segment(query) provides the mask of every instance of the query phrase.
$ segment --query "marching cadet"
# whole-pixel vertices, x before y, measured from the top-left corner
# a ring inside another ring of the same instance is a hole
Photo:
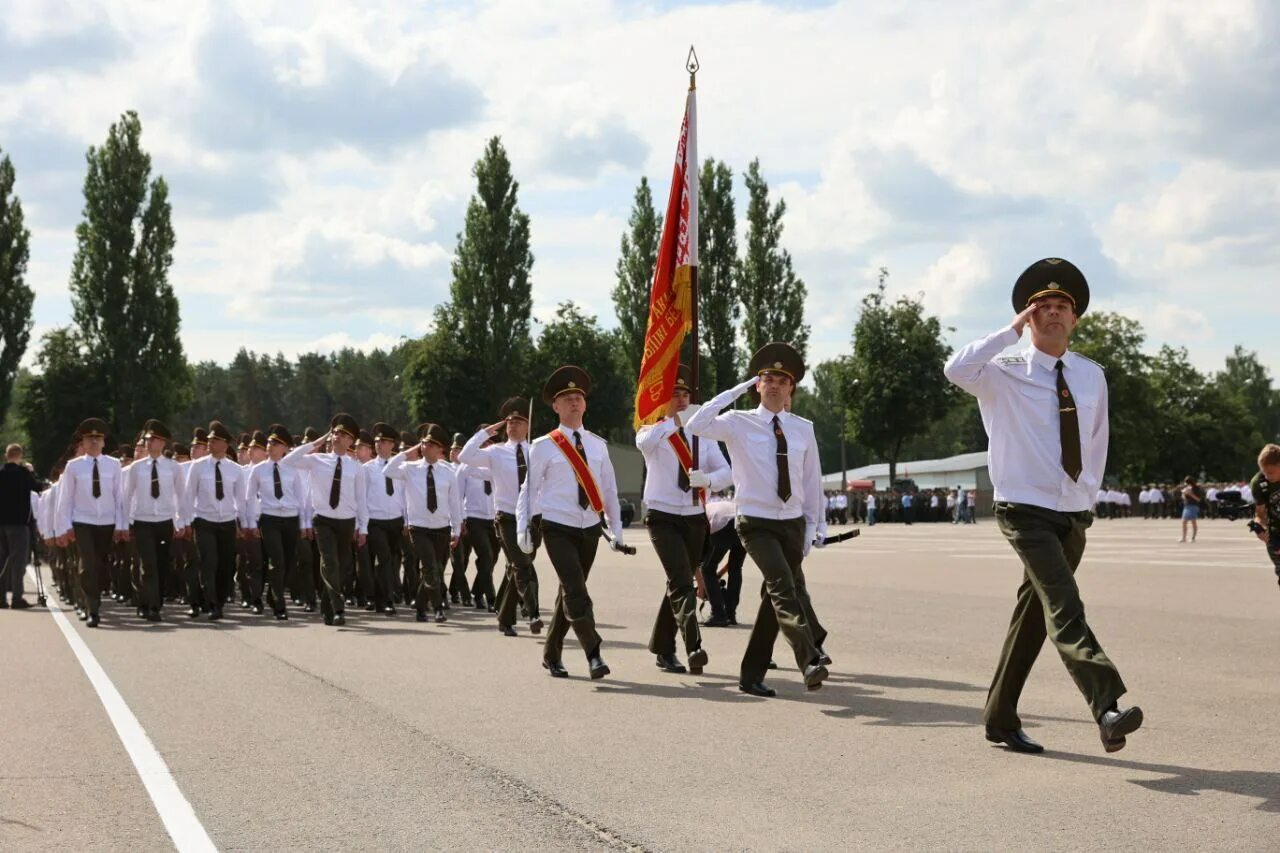
[[[495,549],[493,485],[488,472],[475,466],[459,463],[458,474],[461,485],[463,516],[462,540],[455,552],[474,553],[476,560],[475,580],[469,589],[464,589],[464,604],[473,604],[476,610],[494,609],[495,594],[492,578],[493,569],[496,561]],[[461,450],[464,436],[456,433],[454,440]],[[466,556],[462,556],[462,566],[466,564]]]
[[[449,594],[446,600],[446,610],[450,602],[460,604],[467,607],[472,607],[472,599],[470,589],[466,579],[466,570],[471,554],[471,548],[466,535],[466,526],[464,521],[462,533],[458,543],[450,552],[450,562],[452,569],[449,584]],[[465,520],[467,487],[464,478],[465,470],[459,460],[459,453],[464,443],[464,435],[460,433],[454,433],[449,452],[449,464],[453,466],[458,475],[459,487]]]
[[[527,478],[530,446],[527,440],[529,403],[524,397],[511,397],[501,405],[496,423],[478,430],[466,443],[458,455],[462,463],[487,473],[492,486],[498,541],[508,564],[496,604],[499,629],[504,635],[513,636],[518,602],[523,601],[528,613],[530,633],[537,635],[542,629],[538,599],[538,582],[533,558],[543,539],[536,511],[530,529],[532,549],[527,554],[516,542],[516,512],[518,497]],[[493,441],[503,428],[506,432],[506,441],[499,443]]]
[[[646,472],[643,497],[649,534],[668,581],[651,634],[649,650],[656,655],[658,667],[673,674],[687,671],[675,655],[675,635],[680,630],[693,674],[700,674],[709,659],[702,645],[697,618],[696,572],[707,540],[708,524],[704,508],[705,490],[721,491],[732,482],[732,473],[716,442],[700,442],[695,435],[691,443],[679,416],[691,404],[691,369],[682,363],[677,369],[673,394],[664,420],[640,428],[634,442],[645,458]]]
[[[406,519],[420,563],[419,587],[415,595],[416,620],[426,623],[428,608],[434,609],[437,624],[447,621],[444,609],[444,566],[448,559],[450,548],[458,543],[462,520],[460,496],[455,469],[445,461],[449,439],[447,431],[438,424],[426,423],[418,426],[419,443],[391,458],[384,468],[383,475],[402,482]]]
[[[127,602],[137,604],[139,596],[138,555],[134,544],[125,529],[112,546],[112,600],[121,603]],[[117,452],[121,465],[122,477],[127,474],[129,468],[133,462],[146,456],[146,448],[142,433],[140,431],[132,444],[121,444]],[[137,610],[140,617],[144,615],[140,605]]]
[[[120,541],[127,528],[122,490],[122,470],[119,460],[103,453],[108,426],[101,418],[91,417],[82,422],[77,431],[84,454],[68,462],[62,474],[54,526],[60,547],[76,544],[79,554],[77,577],[86,626],[96,628],[100,623],[101,585],[109,576],[109,563],[112,541]]]
[[[223,605],[233,592],[238,521],[242,518],[242,505],[245,492],[244,471],[227,453],[235,441],[221,421],[213,420],[207,429],[208,455],[193,461],[188,470],[184,493],[185,502],[183,526],[190,526],[195,537],[200,559],[200,592],[212,622],[223,618]],[[200,607],[193,600],[187,614],[193,618],[200,615]]]
[[[540,514],[543,540],[560,584],[544,647],[543,665],[553,677],[564,678],[570,675],[561,662],[564,637],[571,625],[587,657],[591,679],[600,679],[611,672],[602,657],[587,581],[602,533],[601,513],[606,514],[611,531],[610,548],[623,551],[623,533],[614,472],[605,440],[584,429],[583,424],[592,378],[582,368],[568,364],[555,370],[543,386],[543,399],[559,416],[559,426],[549,434],[535,440],[531,446],[527,477],[517,500],[516,536],[520,549],[529,555],[535,550],[531,528],[534,516]]]
[[[255,433],[254,442],[261,436],[265,438],[266,457],[252,465],[246,478],[245,519],[246,536],[260,544],[266,581],[258,586],[260,595],[263,585],[267,590],[266,601],[271,604],[274,618],[280,622],[288,619],[284,588],[291,570],[295,563],[301,530],[306,526],[303,510],[304,476],[295,468],[281,465],[284,455],[295,445],[292,436],[284,425],[273,423],[265,434]],[[263,613],[263,597],[254,601],[254,613]]]
[[[301,471],[300,489],[302,493],[303,515],[303,526],[298,547],[296,564],[293,570],[295,579],[289,585],[295,600],[303,606],[304,612],[315,612],[317,591],[322,588],[319,572],[320,556],[314,528],[314,509],[309,475]],[[304,444],[313,444],[321,437],[317,429],[307,426],[300,437],[295,436],[294,447]]]
[[[787,639],[808,690],[818,690],[828,675],[829,659],[821,647],[826,635],[813,610],[801,564],[813,546],[821,547],[826,531],[818,449],[812,422],[790,413],[791,396],[806,370],[800,354],[788,343],[768,343],[754,354],[748,367],[751,378],[709,400],[686,424],[689,433],[725,443],[731,460],[737,510],[737,530],[747,551],[764,576],[761,603],[741,665],[739,689],[766,698],[777,694],[763,682],[779,629]],[[754,410],[719,413],[750,388],[760,404]]]
[[[263,595],[266,584],[262,541],[249,516],[250,505],[248,499],[249,480],[254,467],[264,462],[268,457],[268,442],[266,434],[260,430],[255,430],[249,435],[246,450],[246,461],[242,466],[246,493],[242,502],[243,518],[240,542],[242,595],[243,603],[248,605],[255,615],[262,615],[264,611]]]
[[[189,608],[194,608],[197,616],[201,610],[211,611],[211,603],[203,602],[200,589],[201,563],[194,531],[188,527],[186,537],[179,541],[180,567],[185,593],[185,600]],[[208,455],[208,435],[205,427],[195,427],[193,433],[190,448],[190,458],[182,467],[185,488],[189,486],[191,464]],[[183,519],[189,525],[191,519]]]
[[[312,521],[320,554],[320,572],[323,585],[321,592],[321,607],[326,625],[341,626],[345,624],[344,607],[344,589],[352,571],[353,555],[352,543],[362,547],[366,541],[367,521],[363,469],[347,455],[359,433],[359,426],[351,414],[339,413],[332,417],[329,433],[308,444],[303,444],[290,451],[281,461],[309,474],[309,489],[314,510]],[[331,439],[332,453],[322,449]]]
[[[1089,628],[1074,574],[1083,555],[1095,494],[1101,487],[1108,452],[1107,382],[1097,363],[1068,350],[1069,337],[1090,298],[1084,274],[1068,261],[1051,257],[1032,264],[1016,281],[1011,295],[1016,316],[1009,325],[959,350],[944,367],[948,379],[977,398],[990,441],[989,458],[997,523],[1025,567],[1023,580],[984,710],[987,740],[1020,752],[1040,753],[1044,748],[1024,734],[1017,710],[1018,699],[1047,634],[1090,707],[1106,752],[1124,748],[1127,736],[1141,725],[1144,716],[1138,707],[1120,710],[1117,703],[1127,687]],[[1031,327],[1031,346],[1014,356],[1000,357],[1001,351],[1017,343],[1026,325]]]
[[[375,581],[373,567],[366,537],[365,543],[354,550],[355,577],[348,579],[348,591],[347,604],[353,603],[352,593],[354,590],[354,600],[367,611],[377,611]],[[374,460],[376,455],[373,436],[369,430],[361,429],[350,454],[361,467],[361,474],[366,479],[364,493],[368,501],[370,484],[365,466]]]
[[[186,535],[182,520],[185,485],[184,471],[178,463],[164,456],[163,451],[172,437],[167,427],[160,421],[152,419],[145,422],[143,433],[147,457],[134,463],[124,470],[123,496],[132,539],[138,551],[140,562],[140,575],[136,603],[146,621],[160,621],[161,595],[161,578],[169,576],[172,557],[172,543]]]
[[[399,600],[403,601],[408,606],[413,606],[414,595],[419,585],[419,561],[413,543],[411,533],[406,523],[401,536],[401,545],[403,577]],[[416,445],[417,441],[413,433],[404,429],[400,434],[400,440],[399,451],[405,451]]]
[[[374,594],[373,602],[375,609],[391,617],[397,613],[394,606],[401,558],[401,537],[405,524],[404,495],[403,484],[385,474],[385,470],[397,447],[399,437],[395,429],[386,423],[374,423],[372,434],[376,456],[364,465],[366,481],[365,486],[368,517],[368,537],[366,541],[366,552],[370,560]]]

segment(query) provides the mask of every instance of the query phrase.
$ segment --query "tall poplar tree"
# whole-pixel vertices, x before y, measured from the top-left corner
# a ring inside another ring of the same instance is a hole
[[[636,190],[629,220],[629,231],[621,236],[620,255],[616,267],[616,283],[611,293],[619,326],[619,339],[624,363],[630,374],[633,387],[638,376],[642,359],[649,312],[649,302],[656,263],[663,217],[654,210],[652,193],[647,178],[642,177]]]
[[[804,284],[794,273],[790,253],[781,248],[782,220],[786,207],[782,199],[770,206],[768,186],[760,172],[759,159],[754,159],[748,167],[745,180],[749,195],[747,244],[739,265],[737,284],[743,311],[743,326],[747,352],[752,353],[771,340],[791,343],[802,355],[806,354],[809,327],[804,321],[804,306],[807,290]]]
[[[24,282],[29,257],[29,231],[25,226],[21,201],[14,193],[15,171],[9,157],[0,150],[0,423],[4,422],[12,398],[13,388],[21,360],[28,346],[32,324],[33,290]]]
[[[703,370],[711,385],[702,391],[714,393],[737,383],[743,361],[737,339],[737,322],[741,314],[736,282],[738,250],[733,192],[733,175],[727,164],[709,158],[703,163],[699,185],[699,343],[707,351],[709,364]]]

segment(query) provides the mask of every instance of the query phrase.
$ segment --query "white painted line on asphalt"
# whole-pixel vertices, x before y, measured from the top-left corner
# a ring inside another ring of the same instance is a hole
[[[178,787],[167,766],[143,728],[85,642],[67,618],[62,607],[52,600],[51,591],[48,609],[97,693],[122,743],[125,747],[168,833],[179,851],[217,851],[216,847],[195,814],[192,807]],[[33,569],[28,569],[34,582]]]

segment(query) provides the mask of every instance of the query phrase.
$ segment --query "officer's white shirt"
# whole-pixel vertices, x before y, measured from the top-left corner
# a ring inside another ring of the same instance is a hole
[[[866,500],[866,507],[869,509],[875,509],[877,505],[877,497],[873,494],[868,494]]]
[[[452,538],[459,535],[462,521],[461,498],[455,468],[444,460],[432,464],[421,458],[415,461],[406,461],[407,451],[402,451],[390,459],[383,473],[395,480],[399,480],[404,489],[405,520],[408,526],[432,529],[449,528]],[[434,513],[427,508],[427,486],[428,468],[432,468],[437,507]]]
[[[305,473],[313,521],[318,516],[339,520],[355,519],[357,534],[367,534],[368,517],[365,490],[365,478],[363,466],[357,459],[347,456],[341,457],[341,482],[337,507],[330,507],[330,496],[335,470],[340,457],[336,454],[327,452],[312,452],[314,443],[303,443],[290,451],[282,460],[285,465],[294,466]]]
[[[492,484],[486,470],[463,463],[455,466],[455,471],[459,480],[462,497],[462,510],[464,518],[474,518],[493,521],[495,515]],[[487,483],[491,493],[486,494],[485,489]]]
[[[37,525],[39,533],[43,538],[50,539],[59,535],[56,529],[55,519],[60,480],[51,485],[49,489],[39,495],[39,509],[37,517]]]
[[[132,522],[154,522],[173,521],[178,527],[182,527],[183,494],[185,490],[185,472],[181,465],[173,460],[162,456],[156,458],[148,457],[134,462],[122,471],[124,480],[123,495],[128,519]],[[151,475],[154,464],[160,493],[158,498],[152,498]]]
[[[1102,504],[1110,502],[1109,492],[1106,490],[1099,490],[1095,497],[1095,504]]]
[[[196,517],[210,522],[223,523],[230,521],[240,521],[242,525],[248,523],[244,517],[244,500],[245,486],[243,469],[228,456],[218,460],[211,455],[192,462],[187,470],[187,481],[184,485],[183,526],[189,526]],[[222,479],[224,497],[219,501],[216,496],[216,482],[219,471]]]
[[[257,529],[260,516],[270,516],[280,518],[298,518],[300,528],[304,528],[303,501],[308,485],[305,474],[295,467],[268,459],[252,465],[246,479],[245,512],[246,528]],[[278,470],[283,496],[276,499],[274,485],[276,470]]]
[[[1124,501],[1124,494],[1118,490],[1108,490],[1108,501],[1115,504],[1119,504],[1123,505]]]
[[[837,494],[835,497],[835,509],[846,509],[848,506],[848,497],[844,494]]]
[[[480,429],[469,439],[459,453],[459,462],[487,471],[493,487],[495,511],[515,516],[520,487],[518,477],[516,453],[517,443],[510,440],[500,444],[493,444],[486,447],[481,446],[491,438],[486,430]],[[527,467],[532,445],[527,441],[518,443],[522,449]]]
[[[637,432],[635,442],[645,461],[646,473],[643,495],[644,504],[650,509],[674,515],[697,515],[703,512],[696,489],[682,490],[679,485],[680,462],[670,442],[670,437],[677,432],[678,426],[673,418],[667,418],[655,424],[642,426]],[[732,481],[732,471],[715,441],[697,440],[686,426],[686,437],[692,454],[696,442],[698,455],[694,456],[694,468],[708,475],[711,481],[709,490],[713,492],[727,488]]]
[[[754,410],[720,412],[758,381],[754,377],[717,395],[699,409],[686,426],[686,430],[704,438],[724,442],[733,461],[732,473],[739,515],[781,520],[803,517],[805,521],[805,542],[826,536],[826,521],[817,444],[812,422],[785,411],[777,414],[787,445],[787,457],[791,494],[785,502],[778,497],[777,445],[772,425],[773,414],[761,404]]]
[[[57,536],[66,535],[75,523],[95,525],[113,525],[118,530],[127,530],[128,525],[122,493],[123,473],[119,460],[104,454],[93,457],[86,454],[69,461],[63,471],[55,522]],[[97,460],[99,475],[99,497],[94,499],[92,491],[92,472],[95,458]]]
[[[1206,500],[1212,502],[1216,501],[1218,497],[1218,490],[1216,487],[1212,487],[1207,490],[1206,495]]]
[[[404,518],[404,486],[402,482],[388,476],[385,472],[391,458],[384,459],[377,456],[364,464],[365,482],[365,494],[368,519],[386,521]],[[387,481],[391,483],[392,495],[387,494]]]
[[[1087,511],[1093,506],[1105,469],[1109,437],[1107,384],[1104,373],[1096,363],[1069,350],[1063,357],[1063,375],[1077,407],[1081,448],[1082,472],[1075,482],[1063,470],[1055,363],[1059,360],[1030,346],[1014,357],[998,357],[1004,349],[1018,343],[1019,335],[1008,326],[959,350],[948,362],[943,371],[953,383],[976,396],[989,439],[988,462],[996,501],[1030,504],[1058,511]]]
[[[518,535],[527,532],[532,517],[541,513],[543,520],[584,530],[600,523],[600,517],[591,507],[581,508],[578,502],[578,481],[570,462],[549,436],[541,436],[531,444],[528,477],[517,501],[516,520]],[[588,466],[599,486],[610,531],[615,538],[622,534],[622,526],[615,476],[606,441],[583,427],[578,430],[586,455]],[[573,446],[573,430],[562,424],[558,428]]]

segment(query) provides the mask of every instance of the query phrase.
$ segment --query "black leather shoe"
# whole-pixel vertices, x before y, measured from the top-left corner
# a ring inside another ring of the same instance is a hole
[[[770,660],[767,666],[767,669],[774,670],[778,669],[778,665],[775,660]]]
[[[776,691],[761,682],[739,682],[739,691],[752,695],[765,698],[771,698],[776,696]]]
[[[336,613],[333,618],[333,622],[332,624],[336,627],[340,627],[345,625],[345,618],[344,613]]]
[[[90,628],[94,628],[98,627],[100,622],[98,613],[90,613],[87,618],[86,625]]]
[[[818,656],[817,662],[824,666],[830,666],[834,662],[821,646],[817,646]]]
[[[201,612],[199,607],[193,605],[187,609],[187,615],[191,618],[195,618],[199,617]]]
[[[388,605],[382,609],[382,613],[387,616],[392,617],[396,616],[397,612],[394,606]]]
[[[548,670],[550,675],[555,678],[568,678],[569,674],[567,670],[560,661],[550,661],[544,660],[542,664],[543,668]]]
[[[466,597],[461,600],[461,605],[465,607],[474,607],[473,601],[470,597]]]
[[[594,680],[603,678],[610,673],[610,669],[603,660],[598,649],[592,655],[588,656],[588,660],[590,673],[590,678]],[[680,670],[683,671],[683,666]]]
[[[1100,737],[1106,752],[1110,753],[1118,751],[1124,748],[1126,744],[1126,735],[1135,731],[1140,727],[1143,721],[1143,713],[1139,707],[1135,706],[1124,710],[1114,709],[1106,711],[1099,720]]]
[[[504,625],[499,626],[501,633],[505,636],[510,637],[514,637],[518,636],[516,631],[512,626]]]
[[[261,602],[253,603],[251,610],[254,615],[262,615],[264,612],[264,608]]]
[[[288,615],[287,610],[274,611],[274,618],[279,621],[288,621]]]
[[[326,626],[332,626],[334,623],[334,616],[331,614],[323,614],[323,621]]]
[[[806,666],[804,670],[804,680],[807,690],[812,691],[820,689],[823,681],[827,678],[829,674],[827,668],[820,663],[814,662]]]
[[[0,593],[0,609],[9,609],[11,605],[8,602],[3,593]]]
[[[729,613],[726,617],[727,622],[729,626],[737,626],[738,624],[735,614]]]
[[[656,665],[665,672],[677,674],[682,674],[687,672],[686,667],[680,663],[677,657],[673,654],[658,654],[656,657]]]
[[[1029,737],[1022,729],[1001,729],[988,725],[985,729],[985,737],[987,741],[994,743],[1002,743],[1012,751],[1023,753],[1037,754],[1044,751],[1043,746]]]
[[[416,612],[415,621],[424,623],[429,621],[425,610],[417,610]]]
[[[157,622],[161,621],[160,613],[158,609],[149,609],[145,611],[144,618],[150,622]]]
[[[437,610],[435,614],[434,621],[437,623],[443,623],[447,621],[447,617],[444,610]]]
[[[304,612],[310,613],[315,612],[316,608],[315,603],[308,603],[303,606]]]
[[[474,601],[474,609],[477,610],[482,611],[486,609],[485,599],[484,596],[477,596]]]
[[[363,609],[367,612],[376,612],[377,609],[375,604],[373,602],[369,602],[364,605]]]
[[[213,608],[209,616],[209,621],[215,621],[223,619],[223,608],[220,606]]]
[[[12,609],[26,609],[32,606],[25,598],[19,597],[14,599],[11,605]]]
[[[727,617],[720,617],[712,616],[701,623],[701,627],[713,628],[728,627],[729,623]]]
[[[88,618],[88,612],[82,609],[78,609],[76,612],[77,618],[81,621],[86,621]]]
[[[690,653],[688,660],[689,669],[691,674],[698,675],[702,674],[705,667],[709,659],[708,655],[704,649],[699,648]]]
[[[539,635],[543,628],[543,622],[539,617],[535,617],[529,621],[529,632],[534,635]]]

